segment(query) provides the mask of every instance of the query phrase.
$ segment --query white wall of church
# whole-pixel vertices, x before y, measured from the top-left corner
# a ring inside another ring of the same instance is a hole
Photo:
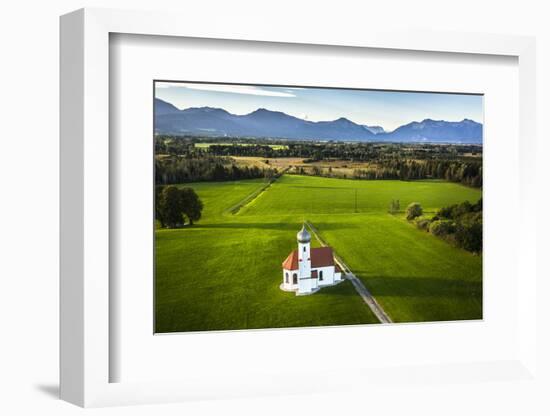
[[[296,290],[302,293],[307,293],[318,288],[335,284],[342,280],[342,274],[336,272],[334,266],[327,266],[325,267],[315,268],[311,269],[317,271],[317,278],[315,279],[305,278],[300,278],[299,270],[291,270],[283,269],[282,278],[284,290]],[[296,273],[297,282],[295,285],[293,277]],[[321,277],[321,271],[322,273],[322,280]]]
[[[285,269],[283,269],[283,287],[288,290],[294,290],[298,289],[298,284],[293,284],[293,274],[298,274],[298,272]],[[287,277],[288,275],[288,279],[287,281]]]
[[[319,286],[330,285],[334,283],[334,266],[328,266],[326,267],[316,268],[313,270],[318,270],[318,281]],[[323,275],[323,279],[322,280],[319,278],[321,270]]]
[[[313,282],[311,282],[315,279],[306,278],[302,278],[300,279],[299,280],[299,293],[306,293],[311,292],[314,287],[313,286]]]

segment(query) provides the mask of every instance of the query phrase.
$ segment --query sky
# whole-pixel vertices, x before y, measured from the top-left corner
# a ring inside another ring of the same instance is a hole
[[[231,113],[241,115],[263,108],[274,111],[280,111],[293,116],[312,121],[329,121],[344,117],[358,124],[382,126],[386,131],[391,131],[400,126],[415,121],[421,121],[428,118],[436,120],[460,121],[466,118],[483,123],[483,97],[479,95],[361,90],[261,86],[168,82],[155,82],[155,96],[174,105],[181,110],[191,107],[209,107],[222,108]]]

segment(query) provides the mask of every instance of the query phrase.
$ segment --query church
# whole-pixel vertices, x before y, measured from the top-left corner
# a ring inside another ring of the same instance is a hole
[[[320,288],[337,284],[342,281],[342,273],[338,265],[335,263],[332,248],[328,247],[310,248],[311,236],[304,225],[297,235],[298,249],[291,252],[287,257],[282,264],[283,272],[283,282],[279,287],[285,291],[294,291],[298,295],[307,295],[317,292]]]

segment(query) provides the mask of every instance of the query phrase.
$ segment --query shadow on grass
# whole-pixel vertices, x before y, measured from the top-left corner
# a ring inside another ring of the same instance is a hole
[[[370,277],[361,279],[374,296],[424,297],[465,298],[479,298],[481,301],[482,293],[482,281],[472,281],[461,279],[454,279],[427,277],[393,277],[381,276],[379,277]],[[361,271],[357,271],[356,276],[361,277]]]
[[[295,221],[297,222],[273,223],[265,223],[261,222],[247,223],[235,223],[231,222],[223,223],[201,224],[196,224],[192,227],[186,229],[202,229],[206,230],[211,229],[261,229],[297,232],[301,226],[301,221]],[[314,223],[318,230],[331,230],[349,228],[353,227],[350,225],[339,223]]]
[[[295,185],[286,185],[286,187],[290,188],[311,189],[318,189],[335,190],[339,190],[347,192],[352,192],[356,189],[352,187],[332,186],[315,186]]]

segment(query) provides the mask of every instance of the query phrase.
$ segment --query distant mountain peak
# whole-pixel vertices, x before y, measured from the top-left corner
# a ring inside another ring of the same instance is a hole
[[[385,129],[383,127],[376,125],[368,126],[370,125],[363,125],[363,127],[372,133],[376,135],[377,134],[386,133]]]
[[[202,135],[218,137],[262,137],[283,138],[297,140],[382,141],[407,142],[475,143],[482,143],[482,125],[470,119],[452,122],[427,118],[420,122],[414,121],[397,128],[391,132],[387,132],[380,126],[358,125],[344,116],[332,121],[308,121],[282,112],[259,108],[247,115],[234,115],[222,108],[208,107],[192,107],[182,110],[161,99],[155,99],[155,131],[162,134]]]
[[[265,108],[259,108],[254,111],[248,114],[248,116],[255,115],[263,115],[261,116],[268,115],[266,116],[272,115],[292,117],[285,113],[280,111],[277,111],[269,110]]]
[[[155,110],[155,114],[157,115],[178,113],[180,110],[172,104],[163,100],[156,98],[155,98],[154,102]]]
[[[390,133],[384,135],[389,140],[398,141],[417,142],[421,141],[426,142],[457,143],[482,143],[482,124],[476,122],[472,120],[465,119],[461,121],[455,121],[435,120],[427,118],[420,122],[414,121],[399,127]]]
[[[352,124],[354,125],[357,124],[348,119],[344,117],[341,117],[333,121],[336,123],[343,124]]]
[[[224,113],[229,114],[225,109],[213,107],[205,106],[201,107],[190,107],[182,111],[193,112],[220,112]]]

